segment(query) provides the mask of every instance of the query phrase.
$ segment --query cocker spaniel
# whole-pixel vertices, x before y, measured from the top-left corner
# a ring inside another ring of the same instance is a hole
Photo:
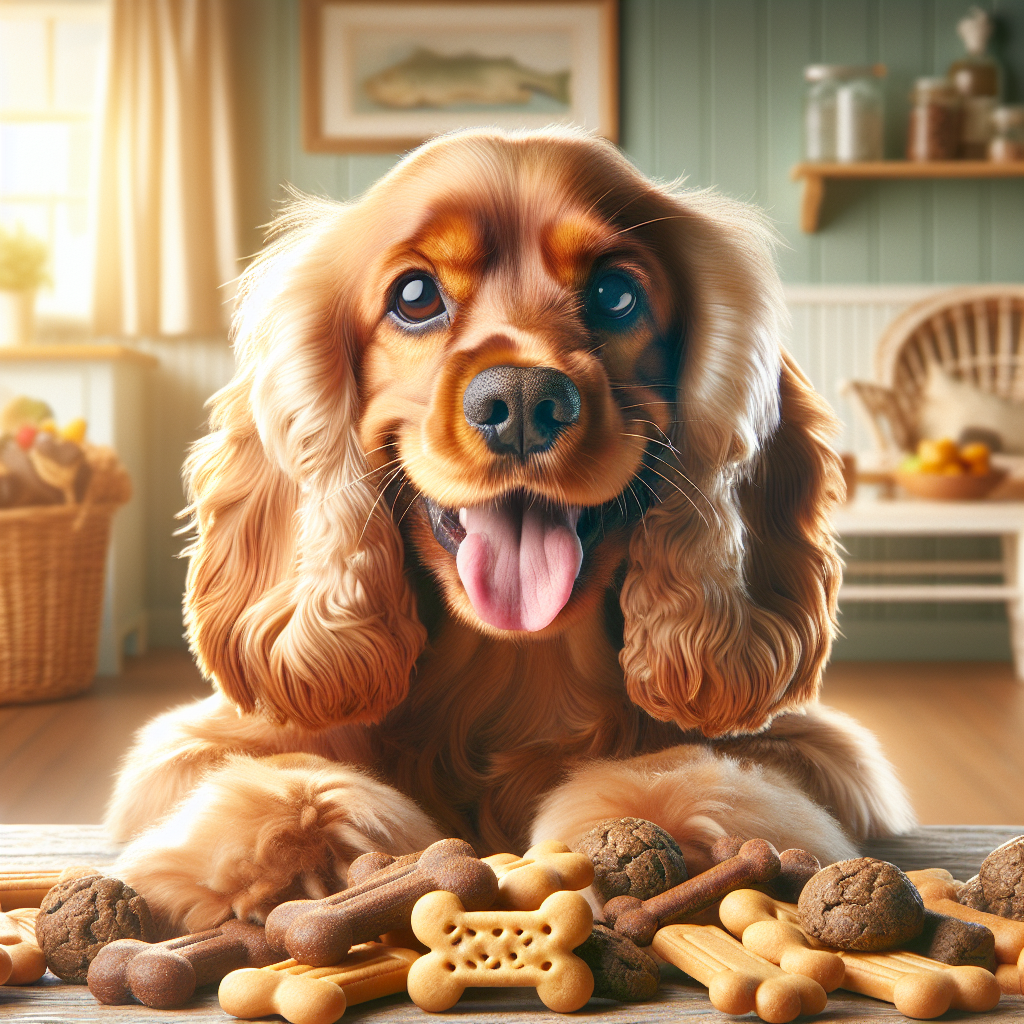
[[[131,842],[116,866],[170,930],[207,928],[231,915],[260,921],[278,901],[339,890],[351,859],[368,850],[408,853],[450,834],[470,839],[480,854],[526,848],[535,837],[573,841],[602,819],[630,814],[658,822],[680,842],[692,872],[708,866],[712,841],[728,832],[812,850],[823,862],[854,855],[857,839],[913,825],[905,794],[871,734],[847,717],[815,702],[832,638],[841,567],[828,517],[844,491],[829,410],[779,344],[787,319],[768,226],[752,209],[706,191],[673,192],[644,178],[609,144],[567,129],[533,133],[463,132],[421,146],[354,203],[303,200],[284,217],[280,236],[244,275],[233,332],[237,373],[212,402],[211,428],[185,466],[195,528],[185,601],[190,645],[216,692],[143,728],[118,780],[108,818],[114,836]]]

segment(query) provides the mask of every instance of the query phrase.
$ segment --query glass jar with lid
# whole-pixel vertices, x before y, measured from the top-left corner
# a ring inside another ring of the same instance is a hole
[[[1001,76],[999,64],[985,52],[993,27],[991,16],[975,5],[958,24],[957,30],[967,50],[966,56],[950,64],[948,76],[960,98],[961,107],[959,157],[971,159],[985,159],[993,129],[992,114],[998,103]]]
[[[991,119],[994,134],[988,145],[988,160],[1001,162],[1024,161],[1024,106],[1016,105],[998,107],[992,112]]]
[[[911,97],[912,105],[909,118],[907,145],[907,159],[917,161],[949,160],[957,157],[960,138],[960,102],[955,88],[948,79],[939,77],[917,78]]]
[[[880,80],[887,73],[884,64],[870,67],[819,64],[805,68],[806,90],[804,112],[804,155],[806,160],[820,162],[836,161],[847,162],[883,159],[883,139],[884,103]]]

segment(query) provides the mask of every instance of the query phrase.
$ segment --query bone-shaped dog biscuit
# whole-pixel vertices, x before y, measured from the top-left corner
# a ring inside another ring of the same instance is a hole
[[[843,961],[833,952],[815,947],[815,943],[801,930],[797,905],[782,903],[759,891],[744,889],[727,894],[719,906],[719,917],[726,929],[742,942],[745,948],[779,966],[786,972],[812,978],[828,993],[841,985],[845,970]]]
[[[5,911],[25,907],[38,907],[48,891],[60,880],[60,871],[10,871],[0,873],[0,910]]]
[[[420,955],[412,950],[371,943],[356,946],[341,965],[315,968],[289,960],[262,968],[248,968],[230,972],[221,982],[218,994],[221,1008],[236,1017],[253,1018],[279,1014],[292,1024],[332,1024],[342,1016],[346,1007],[405,990],[409,967]]]
[[[737,1015],[755,1011],[761,1019],[772,1024],[784,1024],[801,1014],[810,1015],[820,1013],[827,1004],[827,993],[814,979],[797,974],[788,974],[776,965],[744,948],[740,942],[718,927],[709,925],[677,924],[659,929],[651,946],[656,953],[707,987],[712,1005],[725,1013]]]
[[[555,840],[545,840],[533,846],[521,857],[506,853],[483,858],[484,863],[490,865],[498,878],[499,893],[494,907],[502,909],[536,910],[550,894],[563,890],[580,890],[591,884],[594,878],[593,861],[584,854],[574,852],[566,845]]]
[[[892,1003],[906,1016],[918,1019],[932,1019],[951,1009],[985,1012],[997,1005],[1001,992],[995,976],[983,968],[972,966],[951,967],[909,952],[867,953],[838,951],[846,969],[841,988]]]
[[[222,979],[227,973],[242,967],[263,967],[277,959],[266,941],[263,927],[231,919],[216,928],[156,943],[147,943],[134,939],[119,939],[103,947],[89,966],[87,981],[89,989],[100,1003],[120,1005],[130,1003],[133,997],[150,1008],[169,1009],[181,1006],[191,998],[197,987]]]
[[[603,910],[606,921],[617,931],[641,946],[650,944],[657,930],[664,925],[690,917],[707,908],[735,889],[748,888],[753,884],[767,881],[777,876],[781,867],[778,852],[766,840],[754,839],[742,844],[736,855],[660,894],[643,901],[630,896],[619,896],[607,901]]]
[[[1023,953],[1021,966],[1008,964],[998,964],[995,973],[995,977],[1002,993],[1008,995],[1019,995],[1024,994],[1024,955]]]
[[[75,866],[59,870],[13,870],[0,872],[0,911],[5,912],[15,909],[26,908],[38,908],[49,890],[60,882],[72,877],[100,873],[93,867]]]
[[[11,985],[29,984],[41,978],[47,968],[45,956],[36,942],[34,923],[38,908],[21,908],[0,914],[0,950],[9,963],[9,970],[1,983]],[[4,969],[0,960],[0,975],[4,975]]]
[[[267,917],[267,937],[273,949],[286,953],[299,962],[313,966],[328,966],[340,963],[353,945],[372,940],[389,931],[407,925],[415,902],[422,896],[437,889],[453,892],[471,909],[483,909],[492,905],[497,897],[498,881],[492,869],[478,859],[469,844],[457,839],[446,839],[429,846],[415,862],[400,865],[396,863],[373,874],[361,884],[321,900],[303,900],[287,902],[274,909]]]
[[[816,857],[806,851],[796,848],[790,848],[779,852],[781,870],[775,878],[756,887],[778,901],[795,903],[807,882],[822,868]],[[720,863],[736,855],[744,842],[741,836],[725,835],[716,840],[709,851],[713,863]]]
[[[957,900],[957,886],[950,873],[936,869],[907,872],[908,876],[920,893],[926,908],[935,912],[984,925],[994,933],[996,961],[1005,964],[1017,964],[1024,951],[1024,923],[973,909],[962,905]]]
[[[592,910],[583,896],[575,892],[560,891],[548,896],[537,911],[499,910],[467,912],[455,894],[434,891],[418,901],[412,913],[412,927],[418,939],[432,949],[409,968],[408,989],[410,997],[423,1009],[437,1013],[448,1009],[458,1001],[466,987],[491,986],[533,987],[544,1004],[557,1012],[572,1012],[588,1002],[595,984],[589,967],[571,952],[589,937],[593,924]]]

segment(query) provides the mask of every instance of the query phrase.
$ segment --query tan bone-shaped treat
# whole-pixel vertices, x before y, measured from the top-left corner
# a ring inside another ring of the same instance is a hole
[[[660,928],[652,943],[653,951],[707,987],[712,1005],[722,1012],[737,1015],[755,1011],[761,1019],[772,1024],[784,1024],[801,1014],[810,1015],[820,1013],[826,1006],[827,994],[820,984],[806,976],[788,973],[766,959],[753,953],[725,931],[713,925],[677,924]]]
[[[332,1024],[342,1016],[347,1006],[405,991],[409,967],[420,955],[414,951],[370,942],[355,946],[344,962],[337,966],[315,967],[298,964],[292,959],[262,968],[245,968],[231,972],[221,981],[218,994],[221,1008],[234,1016],[249,1019],[279,1014],[292,1024]]]
[[[38,908],[49,890],[60,882],[70,877],[100,873],[95,869],[90,867],[74,866],[59,870],[13,870],[0,872],[0,911],[5,912],[13,909],[28,908]]]
[[[953,967],[909,952],[866,953],[838,951],[846,967],[842,988],[892,1003],[903,1015],[917,1019],[932,1019],[951,1009],[985,1012],[997,1005],[1001,992],[995,976],[983,968],[974,966]]]
[[[14,909],[31,908],[37,909],[46,895],[52,887],[69,878],[101,873],[95,868],[86,866],[72,866],[57,870],[13,870],[0,872],[0,911],[7,912]]]
[[[412,913],[412,927],[418,939],[432,949],[413,964],[408,975],[408,992],[413,1001],[424,1010],[441,1013],[454,1005],[467,987],[535,987],[542,1002],[555,1012],[572,1012],[588,1002],[595,984],[589,967],[571,951],[589,938],[593,925],[592,909],[581,894],[562,890],[547,897],[536,911],[498,910],[467,912],[455,895],[438,890],[419,899]]]
[[[545,840],[533,846],[521,857],[507,853],[493,855],[481,859],[491,866],[498,878],[499,890],[495,908],[521,910],[536,910],[550,894],[563,890],[580,890],[591,884],[594,878],[593,862],[584,854],[574,852],[566,845],[555,840]]]
[[[745,948],[779,966],[786,972],[812,978],[828,993],[841,985],[845,969],[842,959],[832,951],[823,949],[801,929],[796,905],[783,903],[758,890],[744,889],[729,893],[719,905],[719,917],[726,929],[742,942]]]
[[[10,962],[10,970],[2,983],[9,985],[24,985],[37,981],[45,972],[47,967],[45,957],[35,938],[35,916],[38,912],[37,908],[24,908],[0,914],[0,949]],[[5,972],[0,965],[0,975]]]
[[[957,901],[957,883],[949,873],[939,868],[906,873],[920,893],[926,908],[935,912],[984,925],[994,933],[996,959],[999,963],[1017,965],[1024,968],[1024,923],[964,906]]]
[[[1022,953],[1021,960],[1018,965],[1008,964],[998,964],[995,972],[995,976],[1002,993],[1008,995],[1019,995],[1024,994],[1024,953]]]

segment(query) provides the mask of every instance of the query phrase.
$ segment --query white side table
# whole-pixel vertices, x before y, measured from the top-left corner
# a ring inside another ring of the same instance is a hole
[[[0,405],[19,393],[44,400],[50,405],[59,424],[81,416],[88,422],[87,440],[114,448],[131,476],[134,496],[114,517],[107,566],[98,665],[98,674],[115,674],[120,671],[126,639],[133,634],[135,652],[144,653],[146,642],[144,559],[145,458],[144,443],[144,383],[147,372],[159,362],[154,356],[120,345],[41,345],[0,348]]]
[[[1011,631],[1011,643],[1017,676],[1024,682],[1024,502],[988,500],[958,502],[891,499],[852,501],[838,510],[833,521],[840,536],[985,535],[1001,537],[1002,559],[989,561],[849,561],[846,573],[898,576],[957,575],[1000,575],[1003,582],[986,584],[900,583],[842,584],[839,601],[896,601],[1005,602]]]

